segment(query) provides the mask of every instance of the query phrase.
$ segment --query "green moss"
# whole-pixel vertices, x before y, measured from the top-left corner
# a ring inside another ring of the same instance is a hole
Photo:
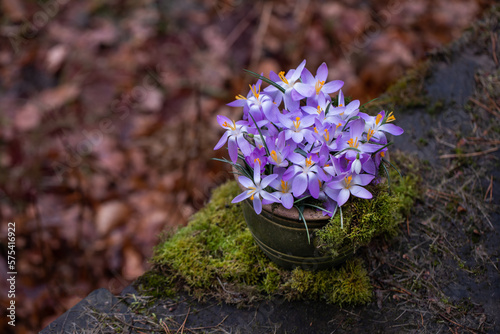
[[[374,198],[369,200],[357,198],[351,198],[343,207],[343,226],[342,226],[340,213],[333,217],[329,224],[316,233],[321,248],[335,256],[341,253],[343,249],[351,247],[355,249],[368,244],[377,236],[384,236],[391,237],[398,233],[399,225],[408,214],[420,192],[418,188],[419,180],[417,174],[410,174],[400,177],[395,171],[391,171],[391,194],[387,190],[387,182],[381,183],[370,188]]]
[[[136,286],[141,292],[158,297],[170,297],[174,292],[185,291],[194,295],[201,299],[208,296],[214,296],[220,300],[237,303],[246,303],[276,295],[285,296],[289,300],[312,299],[341,304],[357,304],[369,302],[372,294],[372,290],[367,273],[360,260],[354,260],[337,269],[313,272],[298,268],[292,271],[285,270],[278,267],[265,256],[254,242],[250,232],[246,227],[240,205],[230,204],[231,200],[239,193],[239,189],[233,180],[221,186],[214,191],[211,202],[193,217],[188,225],[167,238],[157,246],[152,261],[155,267],[136,282]]]

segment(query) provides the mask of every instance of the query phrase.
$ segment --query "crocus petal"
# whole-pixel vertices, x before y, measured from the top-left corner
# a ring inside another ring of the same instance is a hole
[[[312,197],[317,199],[319,196],[319,183],[317,178],[315,177],[309,177],[308,188],[310,193]]]
[[[264,199],[270,203],[273,203],[280,202],[280,199],[274,195],[269,193],[265,191],[261,191],[260,194],[263,198]]]
[[[256,161],[254,164],[254,173],[253,177],[254,179],[254,183],[257,185],[259,185],[261,181],[261,170],[260,172],[261,167],[259,161],[260,160],[256,160]]]
[[[309,97],[315,94],[315,90],[313,86],[302,83],[299,82],[294,85],[294,89],[304,97]]]
[[[337,200],[336,200],[339,206],[341,206],[346,203],[349,198],[350,194],[350,191],[347,189],[341,189],[338,195]]]
[[[247,190],[235,197],[231,202],[232,203],[237,203],[242,201],[250,197],[252,192]]]
[[[242,186],[246,188],[255,187],[253,180],[252,180],[247,177],[242,175],[238,177],[238,181]]]
[[[335,201],[337,201],[338,196],[340,191],[337,189],[332,189],[332,188],[328,186],[324,188],[324,190],[325,194],[330,198]]]
[[[358,138],[358,140],[360,140],[365,127],[365,123],[363,119],[357,119],[351,122],[350,123],[350,132],[351,138],[359,137]]]
[[[364,162],[362,166],[365,171],[370,174],[375,175],[376,171],[376,167],[374,162],[372,158],[370,158],[365,162]]]
[[[352,195],[361,198],[366,199],[370,199],[372,198],[372,194],[369,191],[364,188],[363,187],[354,185],[355,186],[351,186],[350,190]]]
[[[225,124],[223,123],[232,124],[232,122],[228,117],[221,115],[217,115],[217,121],[218,123],[221,127],[228,128],[222,124]]]
[[[304,138],[303,134],[299,132],[292,132],[292,140],[296,143],[298,144],[301,143]]]
[[[300,65],[296,68],[289,81],[295,81],[299,79],[305,66],[306,62],[306,60],[303,60]]]
[[[316,79],[319,81],[326,81],[328,76],[328,68],[325,62],[323,62],[318,68],[316,74]]]
[[[312,84],[315,82],[315,78],[314,77],[308,69],[304,68],[302,73],[301,76],[302,82]]]
[[[286,92],[284,96],[285,108],[289,110],[289,111],[293,111],[297,110],[300,106],[300,102],[297,100],[298,101],[293,100],[292,96],[292,92],[290,90],[290,93]]]
[[[246,105],[247,104],[247,100],[245,99],[240,99],[233,101],[227,104],[228,106],[235,107],[241,107]]]
[[[346,106],[346,112],[347,114],[351,114],[354,110],[359,109],[360,103],[360,101],[359,100],[355,100],[351,102]]]
[[[393,124],[383,124],[383,125],[379,127],[379,130],[389,133],[393,135],[400,135],[405,132],[404,131],[402,128]]]
[[[284,207],[288,209],[291,209],[293,206],[294,200],[293,195],[289,193],[286,193],[281,196],[281,202]]]
[[[373,180],[375,176],[374,175],[366,174],[361,174],[356,176],[354,181],[355,181],[356,184],[364,186],[368,184]]]
[[[233,163],[237,163],[236,162],[238,158],[238,147],[234,138],[235,137],[231,137],[228,141],[228,151],[230,158]]]
[[[277,174],[271,174],[273,175],[269,175],[265,177],[264,177],[261,183],[261,188],[266,188],[271,182],[275,180],[278,176]]]
[[[330,94],[335,92],[342,88],[344,84],[344,82],[340,80],[337,80],[326,83],[322,88],[322,91],[327,94]]]
[[[230,134],[227,130],[220,139],[214,148],[214,150],[220,149],[226,142]]]
[[[306,190],[308,185],[307,180],[307,175],[303,173],[298,173],[293,180],[292,185],[292,191],[294,196],[297,197],[303,194]]]
[[[256,213],[259,214],[262,212],[262,204],[261,200],[259,196],[254,196],[253,201],[253,206]]]

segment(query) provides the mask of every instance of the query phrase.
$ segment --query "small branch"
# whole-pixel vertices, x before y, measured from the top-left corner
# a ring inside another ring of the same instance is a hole
[[[444,319],[445,320],[459,327],[471,332],[472,333],[485,333],[482,331],[473,329],[473,328],[463,325],[460,324],[447,317],[440,313],[438,315]]]
[[[482,108],[493,115],[500,118],[500,113],[497,112],[492,110],[492,109],[488,107],[482,103],[478,101],[473,98],[470,98],[470,101],[474,103],[478,106]]]
[[[491,39],[492,45],[492,49],[493,59],[496,65],[498,66],[499,64],[498,59],[496,53],[496,46],[497,36],[492,32],[490,32]]]
[[[189,308],[185,319],[184,320],[184,321],[181,326],[177,331],[176,334],[179,333],[179,330],[181,331],[180,333],[183,334],[184,332],[185,325],[190,313],[190,308]]]
[[[490,183],[487,189],[484,197],[484,201],[486,201],[489,193],[489,201],[492,202],[493,183],[493,175],[491,175],[490,178]]]
[[[448,154],[442,155],[438,158],[442,159],[457,158],[474,157],[484,155],[497,151],[500,147],[495,147],[484,151],[468,153],[460,154]]]

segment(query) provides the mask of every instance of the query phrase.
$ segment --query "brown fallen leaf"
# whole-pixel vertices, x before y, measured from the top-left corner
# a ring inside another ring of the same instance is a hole
[[[19,22],[20,21],[26,17],[26,12],[22,1],[14,0],[2,0],[2,8],[9,19],[15,22]]]
[[[123,250],[123,259],[122,274],[126,280],[131,280],[135,279],[144,273],[143,262],[143,258],[139,251],[132,246],[126,246]]]
[[[67,46],[62,44],[58,44],[47,51],[46,60],[47,69],[50,73],[54,73],[58,71],[66,58],[68,54],[68,50]]]
[[[100,236],[106,235],[112,230],[117,227],[125,223],[130,211],[128,207],[125,203],[118,201],[110,201],[102,204],[98,207],[96,216],[95,220],[96,228]]]

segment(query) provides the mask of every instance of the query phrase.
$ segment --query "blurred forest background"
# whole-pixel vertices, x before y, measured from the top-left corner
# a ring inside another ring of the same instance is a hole
[[[0,210],[2,255],[0,265],[1,305],[7,305],[6,280],[7,222],[16,222],[16,333],[37,332],[93,290],[102,286],[117,294],[148,268],[147,260],[162,233],[186,224],[190,216],[205,204],[213,188],[231,176],[226,165],[210,159],[224,155],[222,150],[214,152],[213,148],[222,133],[216,121],[217,114],[240,118],[239,110],[225,106],[235,95],[248,92],[248,84],[254,81],[243,69],[265,73],[295,68],[304,58],[313,73],[322,62],[328,63],[330,79],[344,80],[344,93],[365,102],[377,96],[429,53],[456,38],[495,0],[436,0],[252,1],[234,0],[132,1],[60,0],[34,1],[0,0]],[[7,330],[7,318],[2,315],[0,328]]]

